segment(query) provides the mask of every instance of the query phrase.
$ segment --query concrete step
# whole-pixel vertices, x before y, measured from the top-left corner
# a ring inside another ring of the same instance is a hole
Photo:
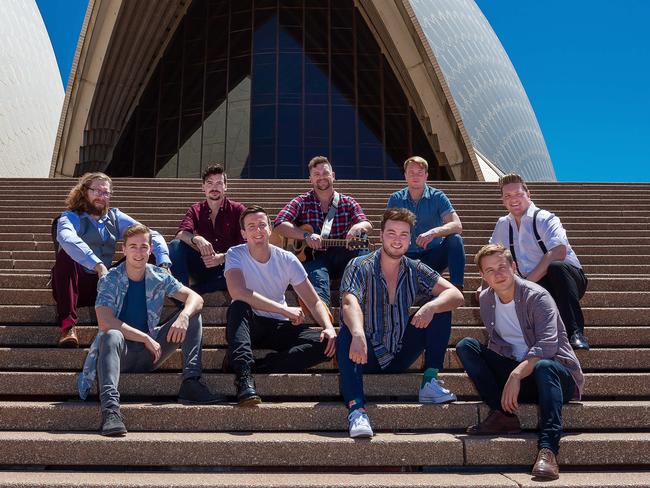
[[[392,473],[388,472],[368,473],[353,471],[345,474],[343,468],[336,473],[279,472],[213,473],[190,467],[188,472],[177,470],[173,472],[126,472],[102,471],[98,472],[62,471],[0,471],[0,477],[5,480],[5,485],[14,488],[49,488],[74,487],[95,488],[109,486],[128,488],[210,487],[221,488],[239,488],[243,486],[254,488],[338,488],[349,487],[352,478],[355,488],[463,487],[476,488],[530,488],[539,486],[539,481],[532,480],[528,469],[516,470],[509,469],[502,473],[495,469],[483,471],[470,468],[454,473]],[[573,488],[614,487],[648,488],[648,472],[579,470],[571,471],[571,467],[562,466],[560,480],[545,482],[544,486]]]
[[[0,369],[26,371],[32,370],[41,371],[81,370],[88,350],[84,349],[34,348],[15,347],[13,348],[0,348]],[[589,351],[577,351],[584,372],[595,371],[650,371],[650,348],[593,348]],[[222,344],[214,345],[204,341],[203,358],[203,368],[207,371],[220,372],[227,346]],[[159,368],[164,371],[180,371],[182,367],[182,355],[179,349]],[[447,351],[444,363],[445,370],[463,370],[463,365],[451,347]],[[313,367],[310,371],[337,371],[338,367],[333,359]],[[422,371],[425,357],[421,356],[413,363],[411,370]],[[255,350],[255,356],[260,358],[272,351],[266,350]],[[478,334],[481,339],[484,334]]]
[[[265,398],[317,399],[339,398],[339,378],[337,373],[331,372],[318,373],[255,375],[258,392]],[[78,394],[76,382],[77,372],[16,372],[0,371],[0,397],[23,398],[39,396],[51,398],[76,398]],[[647,400],[650,396],[650,372],[605,373],[586,373],[585,399],[630,399]],[[123,374],[120,379],[120,392],[123,399],[133,398],[176,397],[181,380],[181,373],[159,372],[147,374]],[[375,374],[364,378],[365,392],[368,398],[399,397],[416,399],[422,377],[420,373],[404,373],[391,375]],[[477,394],[473,385],[465,373],[440,373],[447,387],[462,399],[477,399]],[[213,391],[223,392],[234,397],[233,375],[207,373],[203,377]]]
[[[131,432],[199,432],[260,431],[347,431],[347,410],[342,402],[266,402],[253,409],[243,409],[234,403],[205,406],[187,406],[174,403],[137,403],[123,402],[120,407]],[[457,401],[447,405],[425,405],[417,403],[370,403],[366,406],[375,431],[418,431],[427,430],[463,432],[467,426],[475,424],[488,415],[490,409],[482,403]],[[97,402],[14,402],[0,401],[0,430],[39,431],[93,431],[101,424],[101,416]],[[630,429],[648,430],[647,418],[650,413],[650,401],[584,401],[567,403],[562,409],[563,423],[565,432],[589,430],[594,431]],[[521,404],[518,414],[523,428],[527,430],[538,429],[538,407],[532,404]]]
[[[623,326],[642,325],[650,325],[650,308],[643,307],[611,308],[584,307],[583,312],[586,325],[610,325],[614,324]],[[0,305],[0,324],[56,324],[56,311],[54,305]],[[453,312],[452,321],[453,325],[482,325],[478,307],[463,307]],[[227,306],[208,306],[202,309],[203,324],[226,324]],[[80,307],[78,311],[79,325],[96,324],[96,319],[93,307]],[[337,324],[339,310],[337,306],[330,308]],[[166,307],[162,316],[168,316],[175,310],[171,307]],[[412,308],[412,313],[417,309]]]
[[[592,348],[620,347],[637,348],[650,347],[650,327],[644,326],[604,326],[586,327],[585,331]],[[56,347],[59,335],[59,328],[55,326],[46,326],[27,324],[21,325],[0,325],[0,347]],[[487,339],[485,328],[481,325],[474,326],[453,326],[449,343],[453,345],[466,336],[475,337],[483,341]],[[225,326],[204,325],[203,332],[203,342],[206,347],[213,347],[225,345]],[[82,347],[88,347],[97,333],[97,327],[93,325],[87,326],[77,326],[77,331]]]
[[[105,438],[93,433],[16,432],[0,432],[5,463],[15,465],[29,464],[71,466],[79,465],[118,466],[271,466],[279,467],[316,466],[516,466],[530,465],[537,452],[535,434],[527,434],[505,437],[490,437],[484,438],[442,433],[422,433],[404,436],[398,433],[377,433],[373,439],[356,440],[349,439],[347,433],[273,433],[257,432],[244,435],[237,433],[184,433],[132,432],[123,438]],[[631,465],[648,466],[650,462],[650,437],[645,433],[580,433],[562,438],[558,463],[565,465]],[[214,455],[226,451],[228,456]]]

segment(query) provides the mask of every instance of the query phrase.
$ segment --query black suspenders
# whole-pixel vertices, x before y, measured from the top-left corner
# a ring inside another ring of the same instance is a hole
[[[547,253],[547,249],[542,240],[538,232],[536,220],[537,216],[541,209],[537,209],[534,213],[533,218],[533,232],[539,246],[544,255]],[[519,274],[517,260],[514,246],[513,241],[513,228],[511,223],[509,223],[509,248],[514,261],[517,266],[517,271]]]

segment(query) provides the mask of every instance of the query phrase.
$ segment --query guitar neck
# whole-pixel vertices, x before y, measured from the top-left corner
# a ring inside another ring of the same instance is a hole
[[[345,239],[322,239],[321,241],[323,246],[328,247],[345,247],[348,245],[348,241]]]

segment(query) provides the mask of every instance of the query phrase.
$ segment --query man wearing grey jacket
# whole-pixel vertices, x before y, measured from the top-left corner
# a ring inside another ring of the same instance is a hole
[[[546,290],[535,283],[521,279],[516,274],[516,267],[510,252],[501,245],[490,244],[480,249],[475,258],[481,277],[490,286],[480,293],[480,314],[489,335],[486,346],[473,338],[465,338],[457,344],[456,351],[481,398],[490,407],[490,413],[482,422],[467,429],[469,435],[515,434],[522,430],[517,415],[519,401],[539,404],[539,423],[538,456],[532,471],[533,476],[546,479],[558,479],[559,473],[556,457],[562,432],[562,405],[572,399],[580,399],[584,384],[584,378],[579,362],[569,343],[566,331],[554,300]]]

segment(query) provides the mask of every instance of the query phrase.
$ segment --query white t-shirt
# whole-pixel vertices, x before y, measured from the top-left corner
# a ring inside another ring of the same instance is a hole
[[[224,273],[231,269],[239,269],[243,274],[247,288],[254,291],[267,298],[283,305],[286,304],[285,291],[290,284],[294,286],[304,282],[307,278],[307,274],[297,257],[292,253],[271,245],[271,257],[265,264],[256,260],[251,256],[247,244],[241,244],[230,248],[226,254]],[[288,320],[283,315],[254,309],[255,314],[280,320]]]
[[[512,346],[512,351],[514,356],[517,361],[522,361],[529,349],[525,341],[521,327],[516,313],[515,304],[515,300],[512,300],[508,303],[504,305],[496,295],[495,298],[496,305],[495,312],[495,330],[501,337],[504,340]]]

